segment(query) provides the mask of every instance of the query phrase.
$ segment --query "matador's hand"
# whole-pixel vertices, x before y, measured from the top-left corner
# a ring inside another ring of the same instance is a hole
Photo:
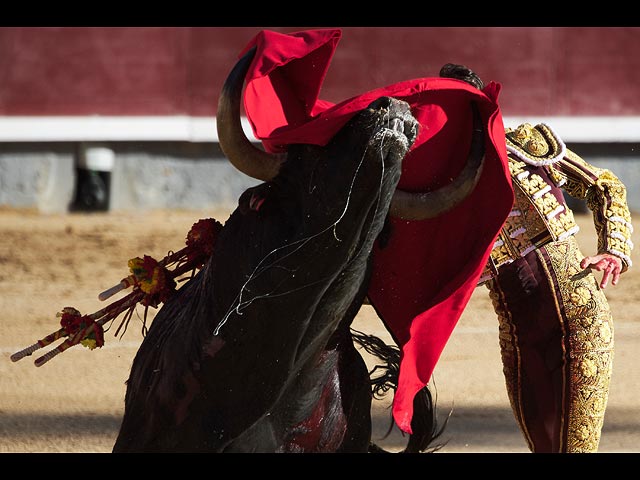
[[[622,269],[622,260],[618,257],[614,255],[605,253],[587,257],[582,260],[580,265],[582,269],[591,268],[599,271],[603,271],[603,276],[600,283],[600,288],[604,288],[607,286],[610,276],[612,285],[617,285]]]

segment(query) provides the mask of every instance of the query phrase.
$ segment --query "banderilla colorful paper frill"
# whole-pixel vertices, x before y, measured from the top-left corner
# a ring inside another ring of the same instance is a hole
[[[55,331],[26,348],[13,354],[10,358],[14,362],[31,355],[40,349],[53,343],[62,338],[66,338],[63,342],[34,361],[35,365],[39,367],[74,345],[80,344],[92,350],[103,346],[105,326],[123,313],[125,313],[114,335],[123,334],[138,304],[145,306],[142,332],[146,332],[146,320],[149,307],[157,308],[176,292],[178,282],[189,278],[177,279],[189,271],[193,277],[196,270],[201,269],[213,253],[216,238],[222,227],[221,223],[211,218],[200,220],[193,225],[186,237],[186,246],[177,252],[171,252],[160,261],[146,255],[129,259],[128,266],[131,274],[112,287],[99,294],[99,300],[104,301],[123,290],[133,286],[131,293],[92,314],[82,315],[75,307],[65,307],[59,314],[61,328]]]

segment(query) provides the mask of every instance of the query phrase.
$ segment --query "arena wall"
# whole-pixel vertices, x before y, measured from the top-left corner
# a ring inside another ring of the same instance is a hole
[[[72,210],[77,198],[84,154],[97,148],[113,152],[112,167],[101,176],[108,179],[108,209],[201,208],[222,204],[233,205],[242,190],[256,182],[233,170],[224,159],[217,144],[215,121],[217,97],[226,74],[247,42],[263,28],[285,33],[307,29],[302,27],[0,27],[0,206],[56,213]],[[627,185],[631,209],[640,212],[640,99],[636,78],[640,67],[640,27],[349,27],[344,29],[321,91],[321,98],[336,103],[371,89],[412,78],[436,75],[441,65],[448,62],[470,65],[485,81],[495,80],[501,84],[500,102],[506,126],[543,121],[551,125],[576,152],[595,165],[611,168]]]

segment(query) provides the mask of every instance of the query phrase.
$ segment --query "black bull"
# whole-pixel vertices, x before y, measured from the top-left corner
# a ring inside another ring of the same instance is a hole
[[[366,295],[368,262],[374,242],[382,228],[400,173],[401,161],[418,131],[406,103],[382,97],[346,125],[326,147],[295,146],[276,180],[247,191],[221,231],[211,261],[160,310],[136,356],[127,388],[125,417],[114,451],[218,451],[339,450],[367,450],[369,443],[369,408],[371,400],[368,372],[350,337],[349,327]],[[363,432],[344,438],[348,420]],[[265,200],[257,212],[248,206],[257,195]],[[349,382],[339,382],[338,375],[347,375]]]
[[[401,172],[401,161],[417,136],[418,126],[406,102],[383,96],[352,118],[326,146],[290,145],[285,162],[273,179],[247,190],[216,240],[214,254],[194,278],[187,282],[158,312],[134,360],[127,386],[124,417],[113,452],[370,452],[372,385],[366,365],[356,348],[350,327],[367,294],[372,247],[383,229]]]

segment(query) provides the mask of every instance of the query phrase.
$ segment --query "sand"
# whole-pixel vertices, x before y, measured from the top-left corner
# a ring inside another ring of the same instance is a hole
[[[70,305],[85,313],[91,313],[105,306],[96,296],[128,275],[127,259],[145,254],[160,259],[169,251],[182,248],[189,228],[200,218],[212,217],[224,223],[229,211],[151,211],[147,212],[44,215],[32,211],[1,209],[0,214],[0,323],[0,453],[69,453],[110,452],[122,417],[126,380],[133,357],[142,339],[141,330],[143,309],[139,308],[122,339],[115,337],[113,328],[105,334],[106,346],[92,351],[81,346],[73,347],[41,367],[34,367],[35,355],[13,363],[9,356],[59,328],[56,312]],[[450,414],[440,453],[527,452],[526,445],[513,418],[504,385],[498,347],[497,323],[485,287],[480,287],[475,292],[433,374],[438,396],[438,415],[443,422]],[[640,269],[632,267],[617,286],[606,288],[616,323],[616,353],[609,403],[601,444],[601,452],[640,452],[640,404],[638,371],[635,367],[635,355],[640,349]],[[376,402],[374,413],[374,441],[392,451],[402,449],[406,439],[395,429],[384,439],[390,419],[388,400]],[[364,305],[356,321],[355,327],[388,339],[386,332],[370,307]],[[582,229],[578,238],[585,254],[593,252],[595,241],[590,217],[579,215],[578,221]],[[151,321],[156,311],[152,309],[148,312]]]

